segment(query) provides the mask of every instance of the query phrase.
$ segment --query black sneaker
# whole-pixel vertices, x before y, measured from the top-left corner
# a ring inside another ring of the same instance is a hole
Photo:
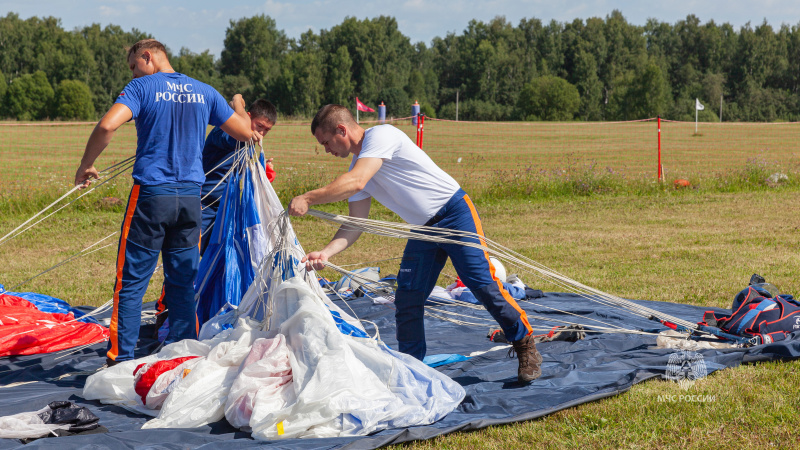
[[[527,384],[541,376],[541,365],[543,358],[536,348],[534,341],[533,335],[527,335],[521,341],[512,342],[512,348],[509,352],[509,357],[513,357],[512,353],[515,352],[519,360],[518,375],[518,379],[521,384]]]
[[[120,361],[116,361],[111,359],[107,357],[106,359],[106,363],[104,368],[110,368],[122,362]]]

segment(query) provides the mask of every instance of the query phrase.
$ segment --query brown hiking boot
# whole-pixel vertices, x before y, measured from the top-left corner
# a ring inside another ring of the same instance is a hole
[[[512,342],[512,348],[509,352],[509,357],[513,357],[511,353],[515,352],[519,361],[518,374],[518,381],[522,384],[527,384],[541,376],[541,365],[543,358],[536,348],[533,335],[527,335],[521,341]]]

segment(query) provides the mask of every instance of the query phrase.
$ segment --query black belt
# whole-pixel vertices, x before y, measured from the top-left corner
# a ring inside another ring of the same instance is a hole
[[[423,225],[426,226],[433,226],[444,218],[442,215],[436,214]]]

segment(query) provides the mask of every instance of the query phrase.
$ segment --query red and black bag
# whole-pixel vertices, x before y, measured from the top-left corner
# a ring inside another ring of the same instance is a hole
[[[751,286],[738,293],[734,300],[731,315],[726,315],[708,311],[704,315],[704,321],[699,324],[716,327],[728,333],[749,338],[755,338],[758,344],[765,344],[786,339],[788,335],[800,330],[800,303],[790,295],[779,295],[772,297],[768,291],[758,286]]]

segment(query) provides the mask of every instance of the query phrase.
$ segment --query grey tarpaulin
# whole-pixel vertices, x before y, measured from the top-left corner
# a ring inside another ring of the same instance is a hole
[[[17,385],[0,388],[0,416],[39,409],[54,400],[68,400],[92,410],[109,433],[45,439],[26,445],[25,449],[58,443],[60,450],[91,445],[119,448],[153,445],[178,447],[239,448],[268,444],[274,448],[370,448],[417,439],[427,439],[442,434],[537,418],[569,407],[622,393],[638,382],[665,375],[669,355],[675,350],[653,348],[656,338],[648,335],[594,334],[579,342],[553,342],[538,344],[544,360],[542,377],[529,386],[519,386],[516,381],[516,360],[507,358],[506,348],[489,351],[498,345],[485,339],[488,328],[459,325],[433,318],[426,318],[428,354],[488,352],[465,361],[437,368],[466,387],[467,396],[458,409],[431,426],[386,430],[368,437],[277,441],[268,443],[252,440],[248,433],[236,430],[224,421],[195,429],[139,430],[148,418],[130,413],[120,408],[83,400],[80,395],[87,375],[79,372],[92,371],[104,363],[104,343],[65,357],[63,353],[0,358],[0,386]],[[592,327],[591,317],[613,324],[650,331],[664,330],[660,324],[585,299],[573,294],[547,293],[535,303],[575,313],[582,317],[567,316],[523,301],[520,305],[532,314],[553,318],[554,322],[534,321],[535,326],[561,325],[563,320],[576,321]],[[752,361],[800,358],[800,339],[794,339],[747,349],[701,350],[708,373]],[[377,323],[381,338],[391,347],[395,347],[393,308],[374,304],[366,297],[347,302],[361,318]],[[700,321],[705,308],[669,303],[642,301],[649,307],[690,321]],[[153,350],[157,344],[150,338],[153,329],[143,325],[138,354],[143,355]],[[450,305],[461,313],[488,317],[485,312]],[[20,447],[20,441],[0,440],[0,449]],[[371,334],[375,331],[368,325],[367,329]]]

